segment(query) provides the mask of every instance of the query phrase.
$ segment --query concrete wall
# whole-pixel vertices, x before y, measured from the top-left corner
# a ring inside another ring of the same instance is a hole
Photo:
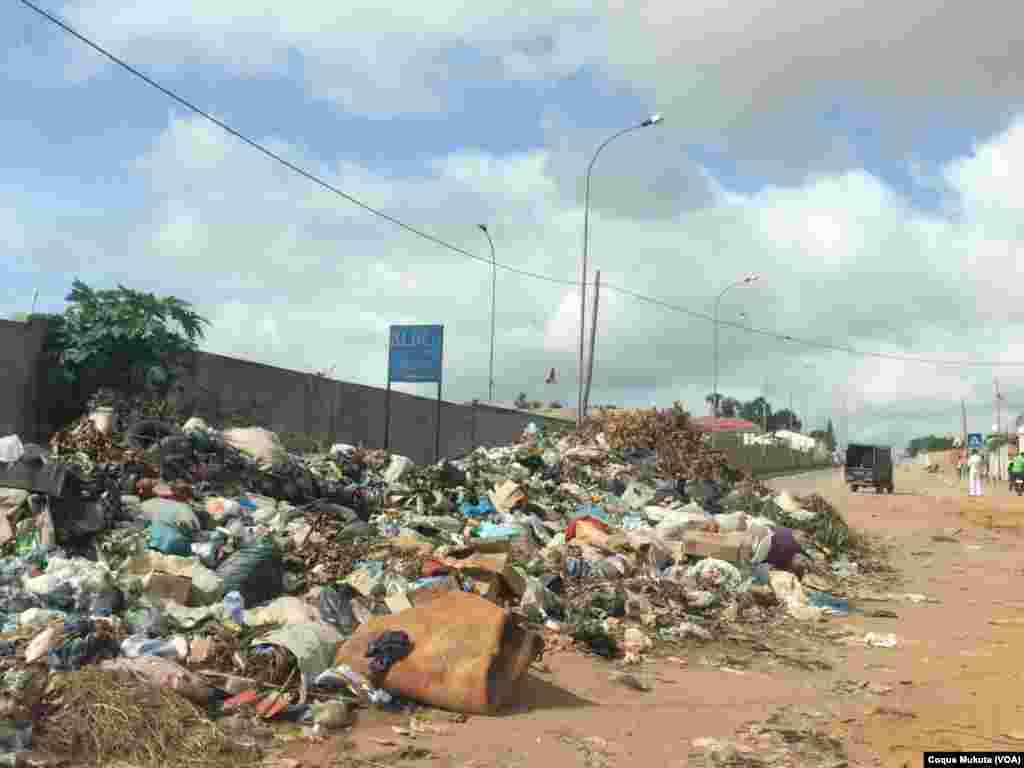
[[[733,465],[745,469],[755,476],[766,475],[832,466],[831,460],[815,451],[799,451],[786,446],[764,445],[745,445],[741,435],[727,435],[719,434],[716,438],[716,447],[725,452]]]
[[[39,364],[46,332],[45,324],[38,322],[28,323],[0,320],[0,436],[14,433],[31,438],[35,436],[37,416],[36,407],[36,393],[38,389]]]
[[[260,425],[282,433],[300,433],[328,443],[339,442],[384,448],[387,390],[349,383],[203,352],[196,356],[192,372],[181,380],[183,391],[177,395],[186,412],[199,414],[215,421],[231,420]],[[471,406],[442,401],[440,415],[440,456],[457,457],[480,445],[498,445],[513,441],[531,421],[549,428],[563,424],[559,421],[489,406]],[[437,417],[437,399],[391,391],[389,448],[420,463],[434,461]]]
[[[386,390],[343,382],[219,355],[199,353],[173,396],[185,410],[218,421],[230,417],[234,423],[260,425],[282,433],[297,433],[323,441],[362,444],[372,448],[384,447]],[[63,424],[50,424],[47,415],[51,399],[61,399],[60,390],[42,385],[41,359],[46,330],[45,322],[24,323],[0,320],[0,436],[16,433],[26,440],[44,440]],[[490,406],[471,407],[442,401],[440,447],[442,456],[457,457],[478,446],[511,443],[531,421],[548,428],[563,426],[563,422]],[[435,460],[436,399],[391,392],[390,449],[421,463]]]
[[[260,425],[281,433],[296,433],[329,443],[340,442],[384,448],[386,390],[344,382],[219,355],[198,353],[174,396],[186,413],[200,415],[219,423],[229,418],[235,424]],[[45,439],[62,424],[47,424],[48,400],[56,390],[41,386],[40,360],[45,336],[45,324],[0,321],[0,436],[14,432],[29,440]],[[570,423],[487,405],[473,406],[442,402],[440,448],[441,456],[458,457],[480,445],[498,445],[512,442],[531,421],[549,429],[571,427]],[[422,464],[435,459],[436,399],[391,392],[390,449]],[[759,475],[823,466],[820,457],[782,447],[743,446],[739,435],[720,434],[716,439],[734,463]]]

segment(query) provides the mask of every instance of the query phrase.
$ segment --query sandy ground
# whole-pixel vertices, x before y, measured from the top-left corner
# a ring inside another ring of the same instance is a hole
[[[662,659],[643,666],[640,673],[653,687],[642,693],[609,681],[613,665],[571,653],[547,657],[550,674],[530,673],[517,706],[504,716],[443,725],[444,735],[419,736],[412,743],[393,732],[408,720],[367,712],[351,732],[361,762],[344,762],[340,739],[313,746],[296,744],[285,753],[307,765],[427,765],[457,768],[524,768],[528,766],[692,766],[690,741],[699,737],[730,739],[744,723],[764,721],[777,711],[815,712],[824,717],[822,728],[841,742],[849,763],[796,761],[795,765],[918,766],[923,750],[1024,750],[1024,701],[1017,645],[1024,640],[1024,597],[1018,596],[1018,579],[1024,571],[1019,525],[1024,519],[1024,499],[1009,495],[1004,484],[987,486],[985,498],[971,499],[952,475],[928,475],[915,466],[897,468],[895,495],[849,494],[837,470],[773,480],[770,485],[799,495],[820,492],[844,513],[851,525],[885,537],[904,582],[891,592],[922,594],[937,601],[916,603],[906,599],[860,604],[865,610],[809,627],[794,621],[768,644],[784,648],[792,664],[767,651],[756,653],[723,637],[705,645],[694,641],[679,652],[686,664]],[[893,648],[866,647],[836,639],[842,632],[895,634],[899,644]],[[404,760],[394,753],[405,744]]]

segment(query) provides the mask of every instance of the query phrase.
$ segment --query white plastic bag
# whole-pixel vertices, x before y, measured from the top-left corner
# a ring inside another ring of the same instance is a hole
[[[13,463],[19,461],[24,454],[24,447],[18,435],[10,435],[0,439],[0,463]]]

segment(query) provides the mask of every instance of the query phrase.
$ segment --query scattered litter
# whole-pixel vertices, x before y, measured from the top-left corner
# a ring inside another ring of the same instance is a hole
[[[880,634],[872,632],[865,635],[861,640],[864,644],[872,647],[889,648],[897,647],[899,641],[895,634]]]
[[[81,417],[53,436],[47,449],[0,436],[0,658],[3,675],[23,675],[39,706],[18,708],[2,738],[15,747],[37,746],[99,765],[118,759],[153,768],[250,763],[282,722],[317,736],[351,727],[359,707],[377,706],[399,711],[411,701],[463,713],[494,714],[509,700],[527,669],[546,670],[541,656],[572,651],[635,666],[667,644],[688,639],[708,644],[745,625],[781,624],[784,613],[806,619],[850,611],[846,590],[875,564],[834,508],[820,497],[777,494],[729,464],[682,410],[605,413],[560,436],[535,423],[512,445],[476,449],[460,459],[419,466],[406,457],[339,443],[324,454],[293,453],[285,436],[257,426],[223,428],[212,418],[172,419],[169,403],[105,393]],[[416,716],[402,732],[410,737],[446,734],[447,729]],[[641,692],[651,685],[623,670],[613,680]],[[726,659],[716,667],[741,676],[743,664]],[[225,714],[214,727],[204,713],[221,709]]]

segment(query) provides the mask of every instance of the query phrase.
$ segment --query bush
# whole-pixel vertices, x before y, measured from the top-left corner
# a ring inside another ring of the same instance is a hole
[[[87,398],[100,387],[107,387],[130,395],[150,392],[165,397],[172,387],[180,368],[197,349],[208,321],[193,311],[189,303],[174,297],[159,297],[120,286],[116,289],[95,291],[77,279],[66,299],[70,305],[62,315],[50,316],[46,346],[47,355],[55,362],[51,368],[52,376],[59,382],[76,386],[78,394]]]

